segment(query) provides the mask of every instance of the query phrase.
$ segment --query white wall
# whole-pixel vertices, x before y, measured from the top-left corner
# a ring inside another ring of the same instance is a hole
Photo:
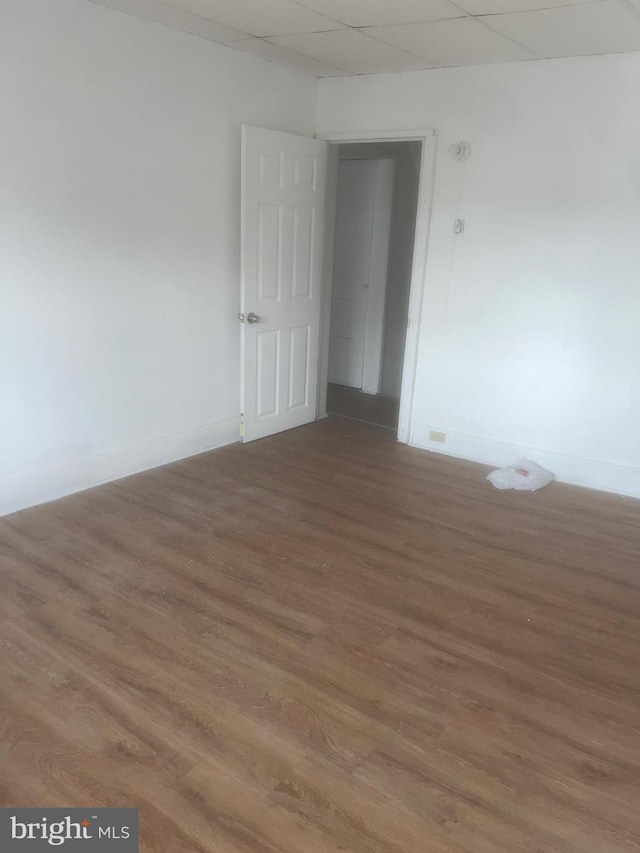
[[[83,0],[2,0],[0,7],[0,113],[4,122],[0,140],[0,254],[0,514],[237,439],[239,408],[239,151],[241,122],[313,134],[317,81],[311,77]]]
[[[433,128],[439,135],[425,297],[420,322],[420,343],[411,439],[417,445],[501,465],[523,452],[555,471],[559,479],[640,496],[640,111],[637,107],[640,84],[640,55],[622,55],[323,80],[320,85],[318,123],[320,133]],[[470,141],[473,156],[463,165],[454,161],[446,149],[460,138]],[[445,446],[428,441],[430,428],[448,432]],[[466,219],[465,236],[455,238],[452,231],[455,217]]]
[[[232,440],[237,436],[238,394],[239,128],[241,121],[310,134],[314,131],[315,79],[82,0],[3,0],[0,4],[0,171],[0,514]],[[640,334],[640,147],[640,56],[626,55],[322,80],[317,129],[336,132],[434,127],[440,137],[412,435],[413,443],[490,462],[507,462],[523,450],[570,481],[640,495]],[[456,164],[446,152],[450,142],[468,138],[474,153],[465,165]],[[466,218],[466,235],[454,241],[451,228],[456,215]],[[447,430],[445,448],[429,443],[429,428]]]

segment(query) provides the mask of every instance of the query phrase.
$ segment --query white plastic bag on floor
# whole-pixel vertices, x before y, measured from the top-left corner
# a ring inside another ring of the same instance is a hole
[[[553,475],[530,460],[524,459],[519,459],[511,466],[497,470],[489,474],[487,478],[496,488],[501,490],[508,489],[534,491],[542,488],[550,483],[553,479]]]

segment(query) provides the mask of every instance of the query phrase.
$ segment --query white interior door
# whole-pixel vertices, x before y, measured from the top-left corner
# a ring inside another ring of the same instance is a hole
[[[394,162],[389,159],[346,159],[339,162],[331,317],[331,329],[329,345],[329,381],[377,394],[380,386],[383,344],[385,292],[387,280],[394,174]]]
[[[242,150],[241,349],[241,392],[244,441],[250,441],[313,421],[316,416],[323,243],[326,154],[327,143],[320,140],[248,126],[242,126]]]

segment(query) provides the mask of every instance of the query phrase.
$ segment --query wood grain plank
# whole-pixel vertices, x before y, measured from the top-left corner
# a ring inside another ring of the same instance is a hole
[[[228,447],[0,519],[0,802],[4,805],[139,806],[143,853],[594,853],[629,853],[640,848],[640,502],[555,484],[536,494],[497,492],[485,481],[486,468],[398,445],[390,432],[341,418],[329,420],[244,446]]]

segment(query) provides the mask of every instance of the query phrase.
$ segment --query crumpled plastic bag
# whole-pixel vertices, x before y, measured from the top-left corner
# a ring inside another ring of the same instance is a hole
[[[499,490],[511,489],[529,491],[535,491],[548,485],[553,479],[553,475],[530,460],[524,459],[519,459],[512,465],[492,472],[486,478]]]

